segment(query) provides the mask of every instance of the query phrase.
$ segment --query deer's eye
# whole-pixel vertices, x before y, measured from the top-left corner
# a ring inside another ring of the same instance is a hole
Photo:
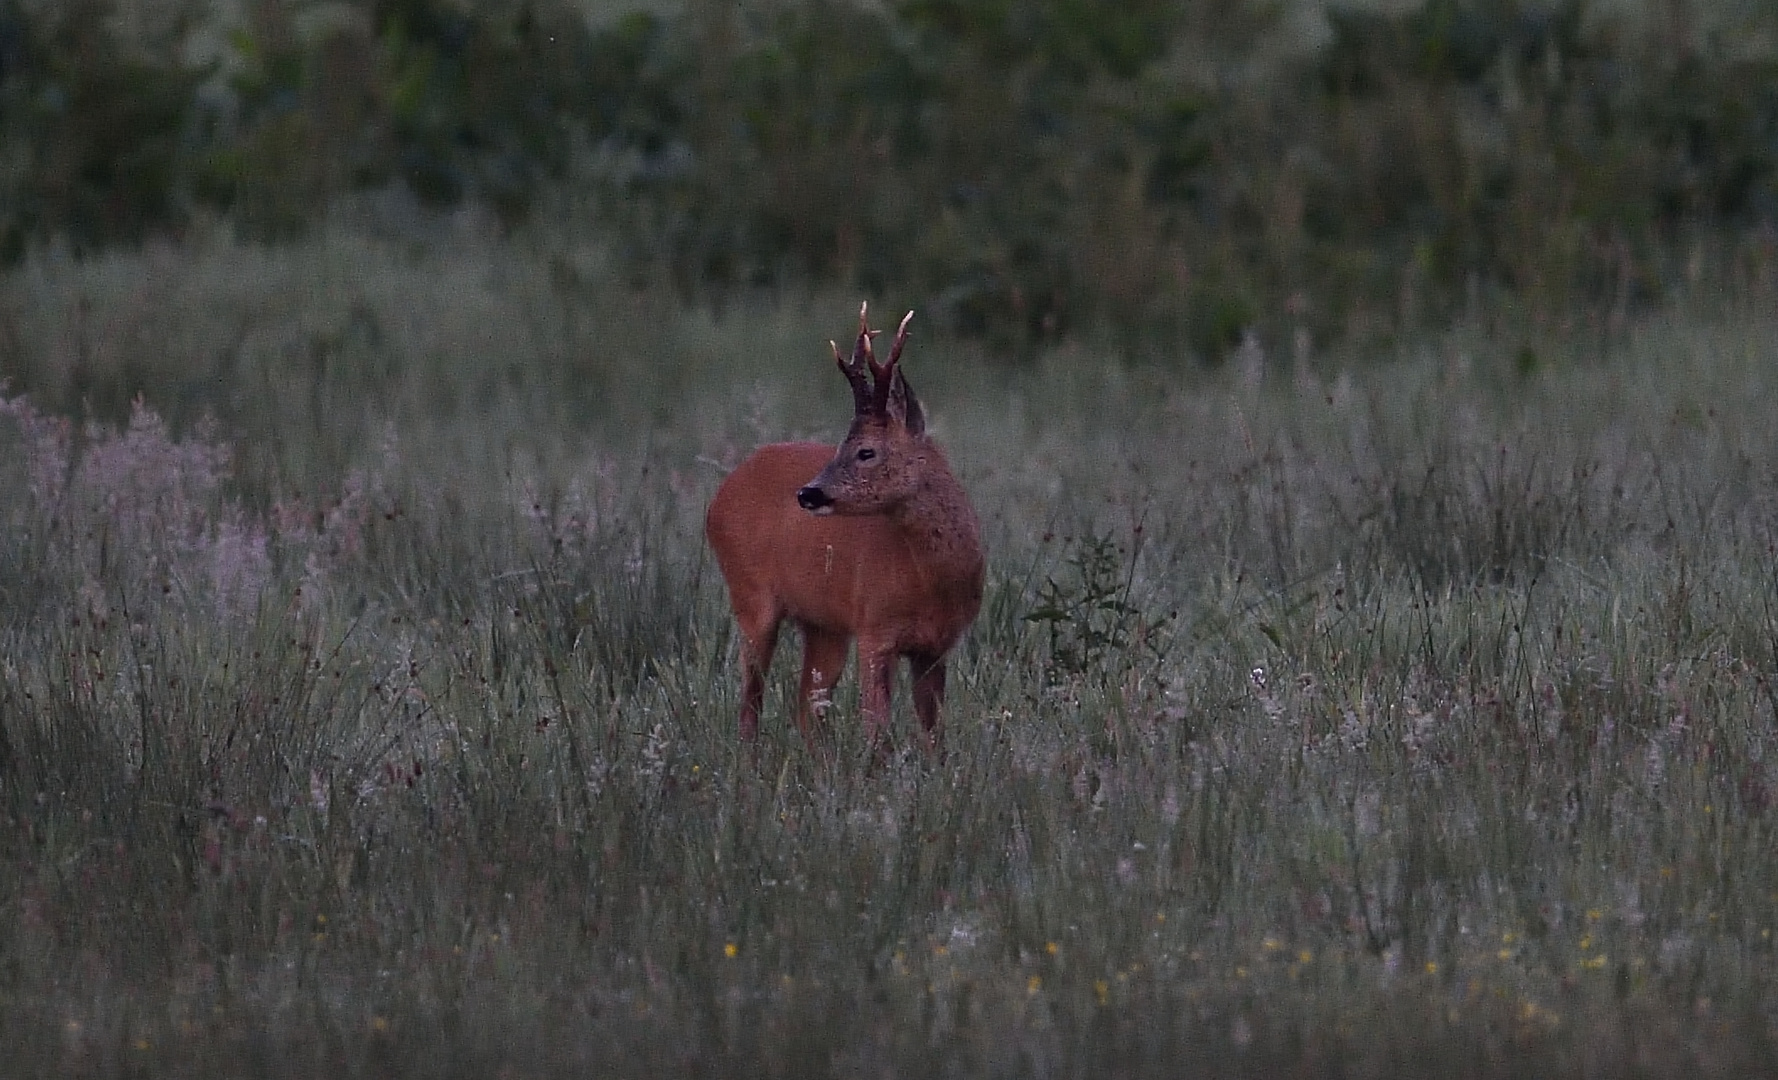
[[[874,459],[876,455],[876,451],[872,448],[860,448],[856,454],[856,460],[861,461],[868,461]]]

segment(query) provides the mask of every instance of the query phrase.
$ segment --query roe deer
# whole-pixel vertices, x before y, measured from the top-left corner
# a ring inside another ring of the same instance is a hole
[[[822,753],[815,736],[853,638],[858,642],[862,714],[873,753],[879,760],[888,754],[892,683],[900,657],[910,661],[915,707],[929,753],[943,745],[939,714],[945,687],[945,656],[977,616],[983,595],[984,565],[976,514],[938,446],[925,434],[924,414],[899,365],[913,311],[901,321],[886,365],[875,358],[864,306],[858,334],[849,362],[831,341],[834,358],[852,386],[856,416],[837,451],[818,443],[777,443],[759,448],[722,481],[707,511],[706,534],[724,576],[742,639],[744,674],[739,727],[743,741],[756,740],[766,676],[783,619],[794,621],[803,633],[805,648],[795,719],[810,751]]]

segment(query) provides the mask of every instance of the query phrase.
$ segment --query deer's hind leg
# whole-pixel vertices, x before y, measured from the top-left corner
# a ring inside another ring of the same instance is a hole
[[[798,728],[812,753],[821,754],[826,751],[816,740],[825,730],[825,714],[831,702],[831,693],[845,666],[847,652],[851,643],[849,635],[806,624],[801,625],[805,643],[803,666],[795,717]]]
[[[742,700],[739,721],[739,735],[742,740],[750,742],[757,739],[759,719],[762,710],[766,678],[776,646],[781,620],[780,614],[774,609],[743,610],[743,605],[735,604],[735,611],[742,638],[741,646],[743,669]]]
[[[945,694],[946,676],[946,662],[943,655],[909,654],[914,708],[922,729],[925,750],[934,754],[942,752],[943,742],[943,730],[940,713]]]

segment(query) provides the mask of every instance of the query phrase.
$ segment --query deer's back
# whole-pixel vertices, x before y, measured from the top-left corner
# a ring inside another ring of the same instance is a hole
[[[706,513],[706,534],[737,605],[769,603],[778,613],[825,628],[894,639],[900,647],[941,653],[952,646],[980,609],[983,573],[979,547],[974,542],[975,522],[951,523],[968,531],[972,542],[962,551],[932,547],[927,523],[899,522],[885,515],[814,515],[799,507],[795,494],[833,458],[833,447],[817,443],[781,443],[762,446],[722,482]]]

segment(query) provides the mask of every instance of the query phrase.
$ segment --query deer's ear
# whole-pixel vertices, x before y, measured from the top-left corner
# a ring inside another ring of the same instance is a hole
[[[890,390],[887,409],[890,416],[903,424],[909,433],[916,436],[923,434],[925,425],[923,410],[906,378],[897,366]]]

